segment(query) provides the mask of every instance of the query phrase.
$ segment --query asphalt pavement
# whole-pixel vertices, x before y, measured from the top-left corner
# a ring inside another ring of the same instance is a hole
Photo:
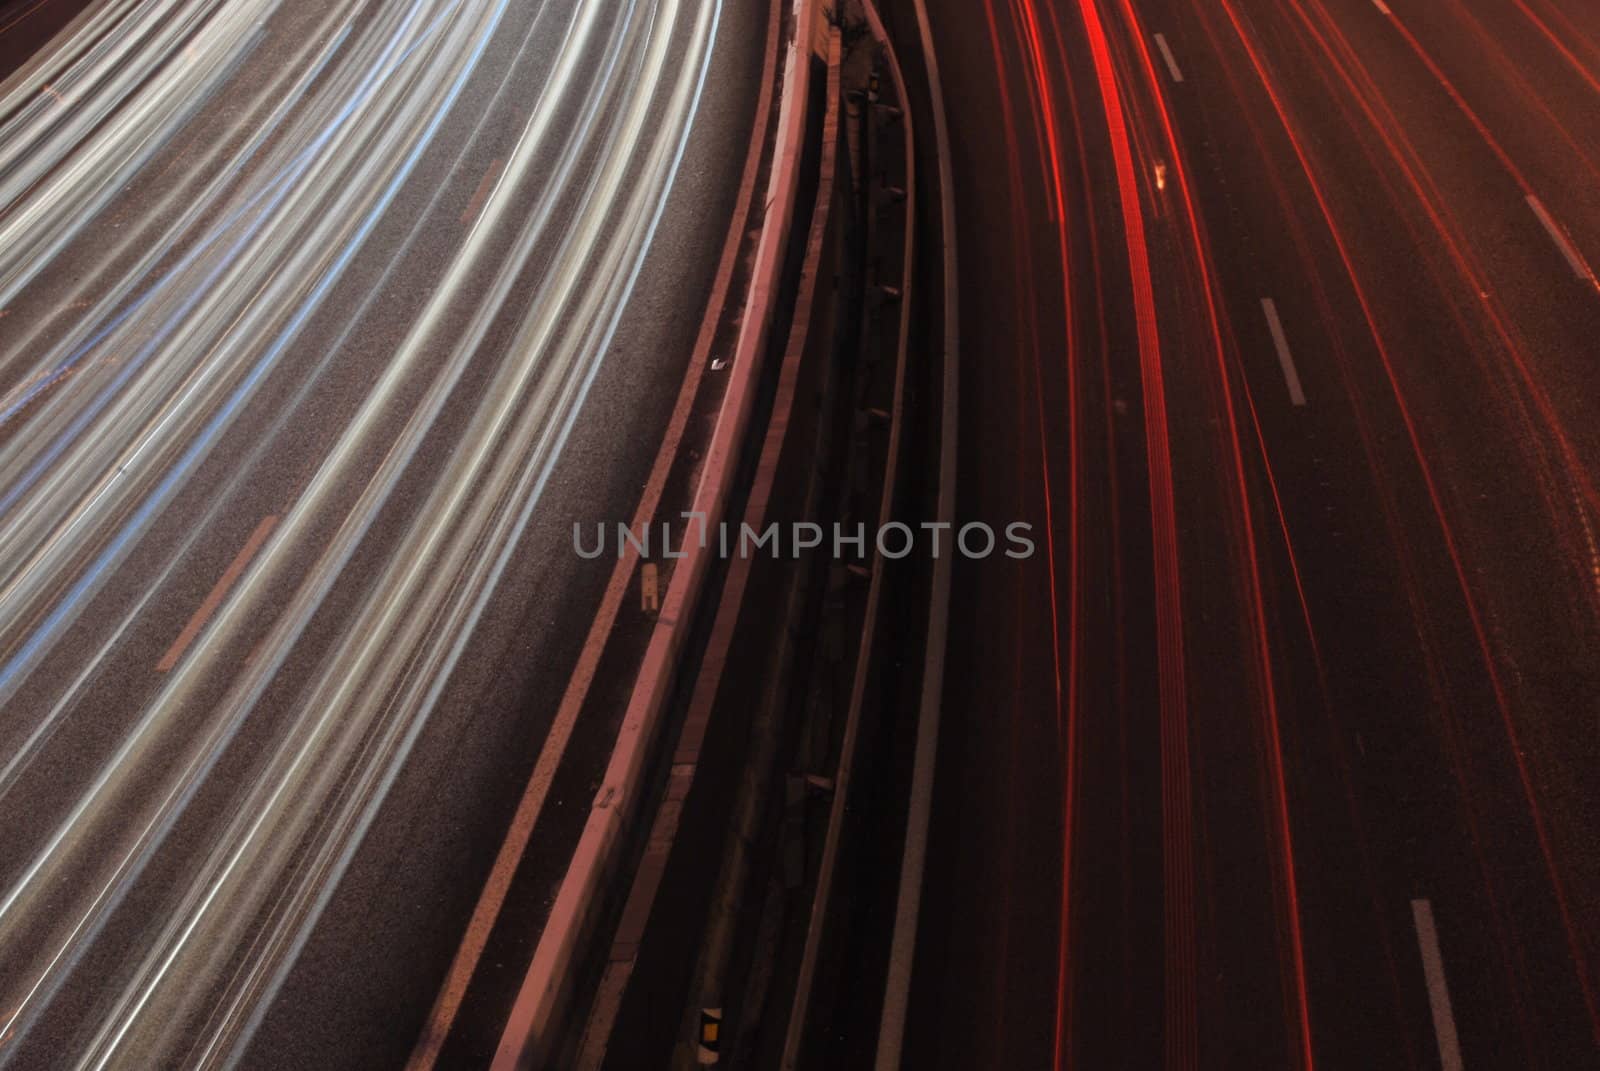
[[[763,14],[743,2],[416,0],[395,4],[189,0],[103,0],[0,88],[0,721],[0,1067],[366,1067],[402,1065],[417,1038],[535,758],[611,568],[572,552],[573,524],[631,518],[695,341],[730,217],[760,68]],[[565,758],[564,778],[598,777],[610,749],[580,735]]]
[[[962,270],[961,520],[1031,521],[1045,537],[1033,560],[958,563],[930,860],[907,1032],[907,1067],[1566,1068],[1600,1066],[1600,854],[1595,851],[1600,749],[1600,411],[1592,382],[1600,320],[1600,11],[1580,0],[1494,0],[1418,5],[1378,0],[985,0],[928,2],[950,110]]]

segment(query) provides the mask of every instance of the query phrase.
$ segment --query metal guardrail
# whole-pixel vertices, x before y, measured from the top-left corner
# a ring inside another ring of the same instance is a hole
[[[895,916],[875,1060],[876,1071],[897,1071],[901,1065],[925,870],[941,717],[953,560],[947,556],[935,561],[931,585],[917,730]],[[941,77],[925,0],[913,0],[933,127],[933,152],[938,162],[943,320],[942,328],[939,470],[934,522],[953,526],[955,515],[959,404],[959,322],[957,245],[951,145]]]
[[[639,795],[687,634],[711,561],[710,549],[691,541],[673,572],[603,780],[596,793],[578,847],[560,887],[498,1046],[494,1068],[543,1067],[558,1043],[581,954],[595,924],[605,885],[611,880],[630,825],[637,816]],[[824,12],[820,0],[791,0],[793,32],[784,61],[776,146],[765,202],[767,211],[745,305],[746,313],[729,370],[730,380],[693,498],[694,509],[711,529],[723,518],[748,432],[761,368],[781,296],[779,289],[789,251],[807,130],[813,118],[812,71]]]
[[[841,169],[860,180],[857,205],[878,277],[868,279],[867,311],[845,329],[858,329],[852,428],[840,507],[851,520],[881,527],[895,519],[902,481],[916,252],[917,146],[905,78],[884,25],[869,0],[824,8],[820,0],[793,0],[794,27],[784,68],[775,160],[767,192],[768,213],[751,279],[747,314],[732,361],[734,375],[694,497],[710,528],[728,513],[742,453],[747,454],[762,365],[774,332],[789,329],[772,417],[744,517],[762,518],[773,475],[768,462],[781,451],[800,352],[821,345],[806,329],[817,315],[810,294],[825,308],[840,299],[821,290],[840,239],[825,211],[800,212],[802,159],[816,171],[815,112],[838,107],[841,39],[860,39],[845,51],[875,57],[869,88],[858,94],[848,138],[824,134],[852,157]],[[579,975],[595,982],[607,1007],[591,1008],[580,1048],[585,1066],[600,1066],[674,838],[699,751],[684,752],[684,739],[703,737],[709,713],[693,714],[701,692],[717,696],[729,635],[743,610],[745,575],[730,567],[713,620],[701,590],[722,573],[702,556],[676,567],[612,760],[504,1036],[495,1066],[545,1066],[571,1038],[557,1042],[575,1010],[567,1007]],[[806,927],[794,988],[776,995],[788,1014],[768,1004],[773,1057],[786,1069],[816,1064],[825,1046],[807,1049],[827,1015],[813,999],[839,970],[837,901],[851,879],[840,875],[841,857],[863,834],[851,817],[858,743],[878,720],[888,640],[879,624],[887,589],[887,564],[868,539],[869,553],[848,568],[836,562],[827,595],[837,635],[850,637],[830,669],[817,662],[808,671],[848,682],[848,701],[825,707],[812,735],[834,761],[828,767],[800,761],[813,799],[819,789],[829,810],[808,905],[801,884],[790,916]],[[878,1068],[898,1066],[922,876],[950,583],[949,558],[933,562],[910,812],[878,1043]],[[937,518],[953,518],[956,397],[953,221],[949,201],[948,140],[936,89],[935,128],[943,204],[944,311]],[[744,840],[769,817],[779,729],[757,747],[740,796],[748,822],[734,817],[717,896],[751,894]],[[683,1029],[697,1035],[711,1001],[717,1031],[723,1028],[720,998],[741,924],[730,907],[719,920],[713,907],[714,949],[702,949]],[[684,696],[690,620],[697,614],[710,625],[668,779],[661,737],[674,694]],[[807,668],[779,658],[789,669],[768,690],[803,685],[775,708],[780,727],[802,707]],[[801,218],[813,221],[803,248],[789,232]],[[596,934],[602,915],[618,925],[615,942]],[[811,83],[829,55],[829,93]],[[630,858],[640,867],[620,882],[626,897],[615,896],[620,870]],[[597,943],[611,950],[604,973],[595,969]],[[829,334],[841,327],[836,309],[821,330]],[[676,1055],[705,1062],[692,1043]],[[922,18],[930,78],[937,80]]]
[[[892,598],[917,572],[860,548],[853,557],[730,563],[691,684],[667,775],[656,774],[658,800],[579,1047],[577,1068],[623,1067],[656,1051],[668,1022],[677,1025],[670,1067],[764,1066],[784,1060],[826,1066],[828,1045],[806,1049],[810,1029],[828,1018],[847,929],[830,923],[834,903],[854,878],[849,860],[865,832],[850,816],[857,739],[884,723],[886,665],[907,631]],[[825,112],[818,153],[817,192],[769,423],[743,516],[748,529],[801,520],[877,529],[905,510],[903,467],[915,259],[913,146],[891,57],[854,6],[831,32]],[[676,1014],[644,1010],[663,1001]]]
[[[863,351],[869,350],[872,321],[888,307],[896,310],[893,358],[887,383],[867,375],[858,406],[862,431],[882,428],[881,471],[874,522],[879,532],[894,519],[902,449],[906,379],[916,249],[912,210],[916,202],[915,137],[898,60],[870,3],[864,6],[870,31],[889,77],[886,85],[875,70],[864,96],[866,117],[861,130],[861,153],[864,158],[869,248],[878,248],[879,215],[885,208],[898,207],[903,244],[897,255],[878,259],[879,269],[898,270],[896,277],[868,280],[874,300],[863,325]],[[876,552],[871,556],[848,708],[840,736],[837,763],[831,776],[831,806],[800,965],[788,1018],[780,1066],[785,1071],[800,1067],[813,1028],[812,1005],[824,946],[833,919],[841,846],[845,842],[854,782],[852,775],[864,723],[869,716],[868,682],[878,668],[879,618],[885,582],[885,559]],[[898,152],[881,153],[889,163],[898,158],[899,175],[891,175],[876,168],[874,146],[898,130],[904,143]]]
[[[738,905],[747,886],[753,829],[760,821],[772,757],[788,705],[783,688],[799,652],[818,562],[787,562],[742,553],[728,561],[698,661],[686,664],[679,696],[687,694],[673,747],[661,749],[654,811],[578,1046],[575,1071],[625,1066],[634,1038],[617,1036],[628,1000],[660,997],[661,977],[635,978],[641,962],[695,958],[692,980],[669,991],[674,998],[685,993],[681,1027],[669,1066],[690,1069],[720,1056],[724,982],[738,927]],[[848,182],[848,162],[841,151],[838,34],[829,36],[829,58],[814,168],[808,163],[805,191],[816,190],[807,213],[807,241],[796,247],[799,263],[788,330],[777,362],[770,410],[742,512],[740,531],[761,531],[809,517],[825,475],[833,435],[832,407],[815,399],[833,396],[837,328],[848,317],[838,289],[840,277],[852,275],[852,206],[842,189]],[[673,939],[660,933],[680,920],[661,921],[656,908],[672,913],[697,887],[683,872],[703,873],[704,863],[690,865],[703,829],[721,844],[716,885],[707,893],[710,918],[697,951],[661,952]],[[736,772],[740,783],[728,838],[721,838],[729,811],[704,801],[726,790]],[[727,742],[747,727],[751,738],[745,751]],[[737,770],[729,759],[741,753],[744,762]]]

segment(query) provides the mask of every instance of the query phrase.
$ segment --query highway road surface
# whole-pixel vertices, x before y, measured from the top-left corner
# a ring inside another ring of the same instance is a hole
[[[0,5],[0,78],[4,78],[32,57],[42,45],[67,26],[86,4],[86,0],[8,0]]]
[[[1576,0],[927,0],[950,112],[962,271],[961,520],[1030,521],[1049,536],[1030,562],[958,563],[929,875],[907,1029],[907,1068],[1600,1068],[1600,390],[1600,6]]]
[[[572,523],[631,518],[699,328],[745,155],[766,24],[765,5],[725,0],[102,0],[0,86],[0,1068],[399,1067],[412,1049],[535,758],[611,567],[573,556]],[[607,745],[577,732],[562,769],[580,785],[604,768]]]

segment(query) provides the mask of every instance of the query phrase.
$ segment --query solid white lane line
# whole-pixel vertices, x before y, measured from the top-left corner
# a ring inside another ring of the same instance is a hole
[[[1385,16],[1392,16],[1392,11],[1383,0],[1373,0],[1375,7]]]
[[[1428,989],[1429,998],[1443,1071],[1462,1071],[1462,1063],[1457,1032],[1452,1010],[1430,901],[1426,899],[1413,899],[1411,903]]]
[[[1171,50],[1163,34],[1155,33],[1154,39],[1172,78],[1175,83],[1182,83],[1184,79]]]
[[[1290,395],[1292,404],[1297,407],[1305,407],[1306,399],[1274,301],[1270,298],[1264,298],[1261,303],[1264,311]]]
[[[1566,260],[1576,276],[1581,280],[1588,282],[1595,282],[1592,273],[1563,230],[1550,215],[1537,196],[1530,194],[1526,198],[1528,205]]]

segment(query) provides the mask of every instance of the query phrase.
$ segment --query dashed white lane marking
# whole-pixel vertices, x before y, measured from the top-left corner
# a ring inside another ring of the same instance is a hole
[[[1270,298],[1264,298],[1261,303],[1263,308],[1287,385],[1292,404],[1297,407],[1305,407],[1306,399],[1274,301]]]
[[[1528,205],[1566,260],[1576,276],[1581,280],[1594,283],[1594,278],[1586,263],[1572,244],[1563,230],[1550,215],[1537,196],[1530,194],[1526,198]]]
[[[660,591],[658,566],[652,562],[647,562],[641,565],[640,575],[642,611],[648,613],[660,612]]]
[[[1172,79],[1176,83],[1182,83],[1184,79],[1171,50],[1163,34],[1157,32],[1154,36],[1155,42],[1164,60]]]
[[[470,224],[483,206],[504,165],[504,159],[497,158],[491,161],[460,219],[462,224]]]
[[[267,515],[260,521],[243,546],[188,621],[183,630],[168,649],[156,667],[158,673],[167,673],[172,669],[200,632],[281,518],[277,515]]]
[[[1456,1026],[1451,1005],[1430,901],[1426,899],[1412,899],[1411,904],[1428,989],[1429,999],[1443,1071],[1462,1071],[1462,1063]]]
[[[1392,11],[1383,0],[1373,0],[1374,6],[1385,16],[1392,16]]]

